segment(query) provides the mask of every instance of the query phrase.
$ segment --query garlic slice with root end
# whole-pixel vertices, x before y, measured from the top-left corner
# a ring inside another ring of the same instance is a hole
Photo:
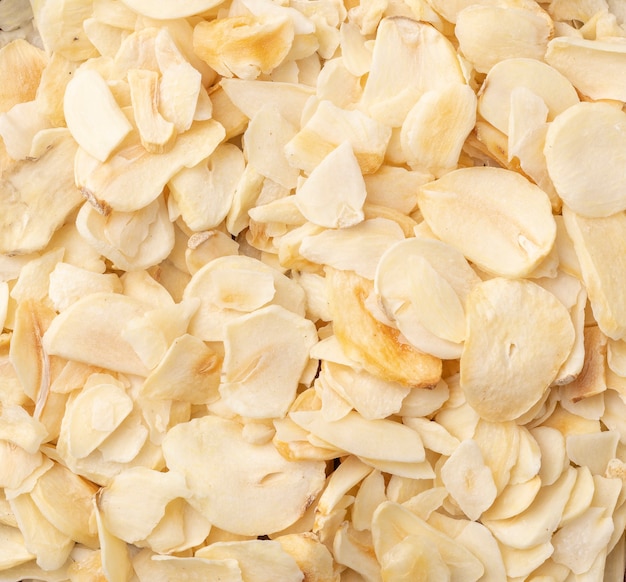
[[[176,139],[176,129],[173,123],[163,118],[158,109],[159,87],[159,76],[157,72],[144,69],[130,69],[127,74],[134,118],[143,147],[150,153],[160,154],[169,150]]]
[[[574,343],[574,328],[567,310],[555,296],[530,281],[495,278],[476,285],[468,298],[467,309],[467,336],[461,358],[461,385],[468,402],[483,419],[499,422],[516,419],[541,400],[569,353]]]
[[[555,118],[548,128],[544,150],[548,172],[560,197],[569,208],[578,214],[587,217],[606,217],[626,209],[626,196],[623,189],[624,173],[623,168],[626,161],[626,113],[606,103],[584,103],[573,105]],[[584,169],[571,157],[574,150],[588,161]]]
[[[118,105],[107,83],[99,73],[92,69],[79,69],[72,77],[66,88],[64,96],[64,113],[67,126],[76,142],[91,155],[101,162],[105,162],[111,153],[124,139],[132,131],[132,126]]]
[[[256,536],[283,530],[301,517],[323,487],[325,476],[325,463],[320,461],[287,461],[277,451],[273,444],[253,445],[244,441],[241,424],[214,416],[207,416],[179,424],[169,430],[163,441],[163,453],[169,469],[183,474],[192,495],[188,502],[217,527],[237,534]]]
[[[521,277],[530,273],[551,250],[556,236],[556,226],[552,213],[550,201],[546,193],[517,173],[500,168],[486,167],[470,167],[451,171],[435,181],[421,187],[418,198],[420,209],[428,225],[441,240],[459,249],[467,258],[489,273],[509,277]]]
[[[312,322],[277,305],[272,305],[237,318],[226,324],[224,343],[225,354],[222,369],[222,381],[219,390],[224,402],[239,415],[250,418],[281,418],[286,414],[296,395],[299,381],[309,360],[310,350],[317,341],[317,332]]]
[[[311,173],[308,179],[296,190],[295,199],[298,208],[306,218],[315,224],[329,228],[339,228],[352,226],[364,220],[363,206],[367,194],[364,181],[356,158],[349,142],[344,142],[325,157]],[[337,176],[342,176],[341,182],[337,182]]]

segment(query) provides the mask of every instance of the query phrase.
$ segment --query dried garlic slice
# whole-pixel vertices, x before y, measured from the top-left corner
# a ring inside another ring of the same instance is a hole
[[[329,287],[328,294],[333,323],[334,332],[346,355],[371,373],[383,379],[414,387],[432,387],[439,381],[441,373],[441,360],[430,355],[420,352],[409,345],[400,341],[400,335],[398,331],[377,321],[368,310],[365,303],[374,287],[370,282],[352,272],[327,268],[327,276]]]
[[[219,390],[225,404],[241,416],[251,418],[281,418],[285,415],[296,395],[299,381],[309,361],[310,350],[317,341],[317,332],[312,322],[278,305],[272,305],[241,316],[225,324],[224,348],[225,352],[222,368],[222,379]]]
[[[113,150],[118,147],[133,128],[117,103],[107,83],[99,73],[92,69],[79,69],[72,77],[65,90],[64,97],[64,114],[67,126],[76,142],[91,155],[101,162],[105,162]]]
[[[163,453],[169,469],[183,474],[192,495],[188,501],[215,526],[237,534],[257,536],[283,530],[301,517],[323,486],[325,463],[320,461],[287,461],[277,451],[273,444],[255,445],[246,442],[242,434],[242,426],[236,422],[213,416],[207,416],[182,423],[169,430],[163,441]],[[280,505],[281,511],[275,510]]]
[[[418,198],[420,209],[428,225],[441,240],[459,249],[466,258],[492,274],[510,277],[521,277],[531,272],[550,251],[555,241],[556,229],[548,196],[539,188],[515,172],[493,167],[471,167],[451,171],[435,181],[421,187]]]
[[[546,62],[562,73],[581,93],[594,100],[611,99],[622,101],[626,99],[626,84],[624,80],[624,73],[626,69],[626,43],[623,38],[592,40],[570,36],[559,36],[548,43],[545,58]]]
[[[497,491],[491,471],[484,461],[479,447],[474,440],[468,439],[461,442],[452,454],[445,462],[441,469],[441,478],[447,490],[470,520],[476,520],[491,506],[497,495]]]
[[[459,48],[464,57],[469,60],[478,72],[487,73],[495,64],[509,58],[522,57],[532,58],[542,60],[549,40],[553,32],[553,26],[551,18],[536,5],[536,9],[515,6],[479,5],[468,6],[456,15],[455,34],[459,42]]]
[[[464,305],[471,288],[480,281],[461,253],[454,248],[437,240],[414,237],[399,242],[388,249],[378,262],[375,280],[375,292],[379,295],[386,313],[395,323],[410,343],[420,350],[444,358],[460,356],[461,344],[465,337],[465,314]]]
[[[103,524],[109,532],[118,538],[129,543],[134,543],[147,537],[153,530],[165,514],[167,503],[179,497],[186,497],[188,493],[184,478],[180,473],[171,471],[165,473],[141,467],[133,467],[123,471],[98,492],[97,502]]]
[[[311,173],[307,180],[297,188],[295,196],[296,205],[305,218],[315,224],[329,228],[340,228],[352,226],[364,220],[363,207],[367,193],[365,185],[358,162],[355,156],[350,143],[345,141],[324,158]],[[337,176],[341,176],[341,180],[337,182]]]
[[[510,113],[511,95],[515,90],[522,88],[527,89],[543,100],[548,108],[548,120],[552,121],[557,115],[579,102],[578,96],[574,88],[567,78],[546,63],[539,60],[527,58],[510,58],[502,61],[494,65],[489,71],[478,93],[478,112],[487,121],[503,133],[508,134]]]
[[[575,212],[586,217],[603,217],[618,213],[626,208],[626,197],[623,191],[623,173],[621,169],[626,160],[626,113],[606,103],[580,103],[570,107],[555,118],[548,129],[544,150],[548,171],[556,189],[563,202]],[[583,169],[572,156],[572,150],[585,158],[588,162]]]
[[[498,422],[515,419],[527,411],[541,399],[569,354],[574,341],[574,330],[568,311],[556,297],[530,281],[495,278],[476,285],[467,300],[468,333],[461,358],[461,385],[468,402],[484,419]]]
[[[77,155],[76,170],[76,185],[96,201],[106,214],[112,209],[124,212],[136,211],[156,200],[169,180],[184,167],[192,167],[209,157],[225,136],[224,128],[213,119],[196,123],[189,131],[179,135],[173,147],[164,154],[150,154],[139,144],[131,141],[127,147],[123,145],[105,164],[94,164],[94,160],[84,151],[85,160],[79,164]]]
[[[454,48],[448,39],[435,28],[426,22],[418,22],[417,19],[396,16],[382,19],[377,29],[371,64],[363,92],[361,104],[371,117],[391,127],[401,127],[411,108],[426,91],[441,89],[449,85],[464,84],[465,80]]]
[[[623,212],[602,218],[588,218],[579,215],[564,206],[563,215],[566,230],[573,243],[580,266],[583,280],[585,284],[594,316],[602,332],[610,338],[617,340],[626,337],[626,311],[621,300],[623,285],[622,281],[626,281],[626,262],[622,251],[626,229],[626,217]]]
[[[235,76],[244,79],[255,79],[262,73],[268,74],[285,60],[294,41],[294,26],[292,20],[286,15],[277,14],[257,16],[250,13],[207,21],[201,21],[194,28],[193,40],[195,53],[219,74],[228,78]]]
[[[25,254],[45,248],[55,231],[61,227],[72,212],[82,201],[80,191],[74,187],[74,180],[72,172],[73,162],[76,150],[76,144],[66,128],[41,131],[34,140],[30,155],[27,159],[9,165],[2,173],[0,180],[0,202],[4,210],[0,215],[0,252],[10,254]]]
[[[142,315],[148,310],[140,302],[123,295],[114,293],[94,293],[79,300],[54,319],[43,337],[43,346],[48,354],[61,356],[67,359],[95,365],[108,369],[143,376],[148,376],[148,371],[129,343],[123,339],[122,334],[127,322]]]
[[[249,541],[217,542],[201,548],[195,552],[195,557],[214,560],[224,560],[231,559],[237,561],[244,580],[253,580],[257,582],[272,582],[279,580],[286,582],[302,582],[303,574],[292,556],[286,552],[278,541],[247,540]]]

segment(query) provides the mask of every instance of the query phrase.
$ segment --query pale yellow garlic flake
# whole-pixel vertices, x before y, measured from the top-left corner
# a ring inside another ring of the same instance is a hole
[[[298,208],[306,218],[315,224],[329,228],[339,228],[352,226],[361,222],[364,218],[362,207],[366,197],[366,190],[362,175],[356,158],[349,142],[344,142],[322,160],[318,166],[313,170],[307,180],[296,190],[295,201]],[[341,176],[341,180],[337,181],[337,176]]]
[[[457,14],[455,34],[459,42],[459,50],[464,57],[469,60],[478,72],[486,73],[497,63],[510,58],[526,57],[541,60],[553,32],[552,19],[536,5],[536,9],[513,6],[490,6],[470,5]]]
[[[460,250],[466,258],[491,274],[509,277],[525,276],[551,251],[556,235],[556,226],[552,215],[550,202],[545,192],[515,172],[494,167],[471,167],[451,171],[435,181],[421,187],[418,198],[420,209],[428,225],[440,239]]]
[[[132,130],[132,126],[117,103],[106,81],[97,71],[89,69],[81,69],[74,74],[66,87],[64,97],[64,113],[67,125],[72,135],[79,145],[101,162],[105,162],[109,156]]]
[[[280,455],[272,444],[254,445],[247,443],[243,438],[241,425],[235,421],[222,419],[216,416],[207,416],[174,426],[163,440],[163,451],[169,470],[184,474],[191,494],[188,502],[217,527],[235,533],[254,536],[280,531],[293,523],[301,516],[323,486],[324,480],[324,463],[319,461],[287,461]],[[281,506],[281,512],[274,511],[277,505]]]
[[[592,40],[580,38],[560,36],[553,39],[549,42],[545,55],[545,60],[566,77],[581,93],[594,100],[611,99],[622,101],[626,96],[626,85],[623,72],[626,68],[626,43],[623,38]]]
[[[250,418],[279,418],[284,416],[295,398],[299,381],[309,360],[310,350],[317,340],[317,333],[312,322],[277,305],[273,305],[236,318],[225,325],[224,347],[225,353],[222,368],[222,381],[219,390],[225,404],[242,416]]]
[[[626,114],[606,103],[580,103],[571,107],[556,117],[548,129],[544,150],[548,171],[558,194],[566,205],[578,214],[587,217],[606,217],[626,209],[626,198],[623,191],[623,175],[620,169],[626,159],[624,152],[626,141]],[[588,160],[588,164],[583,171],[572,151]]]
[[[527,411],[542,398],[571,349],[574,341],[574,330],[569,314],[563,305],[553,295],[531,282],[495,278],[475,286],[467,300],[468,333],[461,359],[461,385],[469,403],[486,420],[498,421],[515,419]]]

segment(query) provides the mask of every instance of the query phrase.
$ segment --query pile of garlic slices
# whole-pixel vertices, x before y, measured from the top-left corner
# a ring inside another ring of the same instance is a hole
[[[185,0],[35,0],[0,4],[0,17],[9,23],[0,40],[0,243],[0,581],[145,582],[184,580],[235,582],[522,582],[622,581],[626,559],[626,116],[626,0],[481,0]]]

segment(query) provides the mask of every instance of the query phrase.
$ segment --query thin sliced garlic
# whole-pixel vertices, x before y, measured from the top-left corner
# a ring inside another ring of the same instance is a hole
[[[457,248],[471,261],[492,274],[510,277],[520,277],[528,274],[551,250],[556,234],[556,227],[547,195],[536,186],[515,173],[498,168],[484,167],[474,167],[455,170],[446,174],[438,180],[422,186],[418,199],[420,208],[428,225],[439,238]]]

